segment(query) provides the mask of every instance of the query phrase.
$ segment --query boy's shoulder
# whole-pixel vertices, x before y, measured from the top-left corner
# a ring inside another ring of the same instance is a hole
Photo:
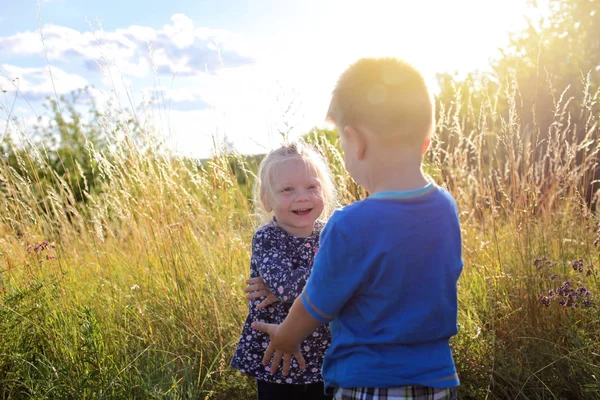
[[[377,199],[366,198],[355,202],[337,209],[332,216],[329,223],[333,222],[339,225],[343,225],[361,218],[375,217],[380,218],[384,216],[386,212],[393,212],[393,208],[383,207],[386,203],[386,199],[381,200]],[[434,206],[444,207],[453,212],[458,212],[456,201],[449,191],[442,187],[434,184],[434,190],[426,195],[422,197],[411,199],[402,199],[408,201],[400,201],[396,203],[398,207],[409,208],[415,207],[416,208],[420,207],[427,203],[428,207]]]
[[[347,218],[355,215],[364,211],[366,202],[365,199],[363,199],[341,207],[337,208],[332,215],[328,223],[335,222],[343,222]],[[367,210],[369,207],[367,204]]]

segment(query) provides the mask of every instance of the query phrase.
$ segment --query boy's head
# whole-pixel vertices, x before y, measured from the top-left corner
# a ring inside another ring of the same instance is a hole
[[[434,127],[434,104],[425,80],[418,70],[404,61],[393,58],[364,58],[354,63],[341,75],[333,92],[327,116],[328,120],[334,122],[342,132],[346,126],[369,129],[380,136],[386,142],[400,142],[408,145],[415,144],[420,145],[431,137]]]
[[[334,90],[326,118],[339,128],[343,146],[351,146],[355,138],[366,141],[371,151],[377,148],[390,154],[401,150],[405,153],[413,150],[420,158],[427,148],[434,129],[434,102],[423,77],[417,69],[402,60],[391,58],[363,58],[351,65],[340,77]],[[346,162],[348,167],[352,167],[352,155],[348,156],[344,148]]]

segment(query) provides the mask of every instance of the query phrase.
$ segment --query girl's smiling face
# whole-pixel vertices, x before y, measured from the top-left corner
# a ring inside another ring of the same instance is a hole
[[[323,192],[316,172],[300,158],[292,158],[281,163],[273,172],[271,178],[271,193],[268,200],[268,207],[271,208],[279,226],[294,236],[307,237],[313,233],[315,219],[319,218],[324,208]]]

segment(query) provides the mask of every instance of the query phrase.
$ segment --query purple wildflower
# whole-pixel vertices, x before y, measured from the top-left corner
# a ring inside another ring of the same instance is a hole
[[[581,259],[577,260],[572,262],[572,268],[576,271],[583,272],[584,267],[583,260]]]
[[[543,266],[548,260],[546,257],[542,257],[540,258],[536,258],[534,261],[534,266],[538,268],[538,270],[542,268]]]
[[[539,297],[539,299],[545,307],[549,307],[550,305],[550,300],[547,296],[543,296],[543,295]]]

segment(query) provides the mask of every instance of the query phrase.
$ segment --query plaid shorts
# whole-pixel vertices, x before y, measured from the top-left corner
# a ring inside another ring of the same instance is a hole
[[[339,388],[334,395],[334,400],[457,400],[457,388],[447,388],[443,389],[420,386],[405,386],[407,387],[389,388]]]

